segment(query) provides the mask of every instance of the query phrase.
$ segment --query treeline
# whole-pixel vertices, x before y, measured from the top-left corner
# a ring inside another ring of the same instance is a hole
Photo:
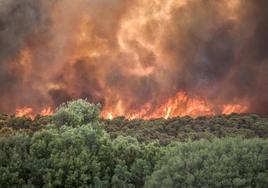
[[[34,120],[3,115],[1,117],[0,158],[0,187],[39,187],[53,188],[62,187],[128,188],[141,187],[162,187],[166,188],[181,187],[268,187],[268,147],[266,118],[254,115],[246,116],[231,115],[208,118],[203,117],[195,119],[188,117],[165,120],[161,119],[148,121],[138,120],[129,121],[122,118],[117,118],[113,120],[104,120],[99,118],[100,108],[83,100],[76,100],[60,106],[55,114],[49,117],[38,117]],[[253,132],[249,134],[242,134],[238,131],[229,138],[227,133],[218,136],[220,130],[209,129],[210,126],[221,125],[221,122],[235,123],[234,125],[228,124],[223,125],[224,129],[245,129]],[[183,132],[187,134],[210,133],[213,137],[202,137],[195,138],[187,135],[183,138],[175,136]],[[162,138],[168,137],[172,131],[171,127],[176,132],[163,142]],[[259,128],[252,128],[254,124],[259,125]],[[188,127],[183,131],[179,128]],[[150,135],[160,134],[156,137]],[[248,125],[249,120],[252,124]],[[237,126],[247,125],[242,127]]]

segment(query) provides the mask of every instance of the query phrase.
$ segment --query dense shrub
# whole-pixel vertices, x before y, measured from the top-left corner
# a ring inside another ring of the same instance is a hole
[[[138,142],[135,138],[127,137],[121,137],[111,140],[108,134],[103,129],[96,129],[90,124],[87,125],[82,125],[78,128],[74,128],[67,126],[58,127],[53,125],[35,133],[30,137],[22,133],[0,138],[0,184],[4,187],[21,186],[46,187],[85,187],[89,186],[100,187],[106,187],[122,185],[124,187],[142,187],[146,176],[152,173],[155,164],[159,159],[161,155],[161,147],[157,142],[153,142],[146,144]],[[128,178],[124,175],[128,174]]]
[[[1,187],[22,187],[22,186],[27,184],[26,180],[30,178],[29,175],[29,166],[28,166],[31,159],[29,151],[30,145],[30,137],[25,134],[20,133],[7,137],[0,137],[0,183]]]
[[[268,141],[260,139],[227,138],[218,140],[208,141],[203,140],[199,141],[182,143],[176,142],[165,147],[161,146],[156,142],[152,142],[147,144],[138,142],[135,138],[121,136],[113,140],[109,136],[104,130],[97,130],[88,125],[84,125],[77,128],[63,126],[59,128],[51,126],[35,133],[32,137],[22,133],[18,133],[11,136],[0,138],[0,186],[5,187],[108,187],[143,187],[147,177],[146,187],[242,187],[265,187],[267,184],[268,166]]]
[[[177,140],[177,141],[198,140],[202,139],[202,138],[210,140],[214,138],[232,137],[241,136],[247,138],[259,137],[264,138],[268,137],[268,116],[260,116],[252,114],[244,115],[232,114],[230,115],[221,115],[210,117],[201,117],[193,118],[188,116],[184,117],[176,117],[165,120],[163,118],[151,120],[140,120],[142,119],[129,120],[119,117],[112,120],[104,120],[106,126],[106,130],[110,133],[112,137],[116,137],[120,135],[129,135],[135,137],[140,141],[145,141],[157,139],[159,140],[161,144],[166,145],[172,141]]]
[[[149,177],[145,187],[163,187],[167,188],[184,187],[266,187],[268,184],[268,140],[256,139],[247,140],[240,138],[234,138],[230,139],[218,139],[211,142],[205,140],[185,143],[176,143],[174,147],[159,163],[156,169],[153,173],[151,177]]]

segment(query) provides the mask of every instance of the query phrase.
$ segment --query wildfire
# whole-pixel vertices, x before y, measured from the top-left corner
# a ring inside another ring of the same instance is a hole
[[[168,107],[166,111],[167,111],[165,117],[163,118],[168,119],[169,117],[172,109],[170,108],[172,107]]]
[[[21,117],[26,116],[32,118],[33,118],[33,109],[28,107],[24,107],[22,108],[16,109],[16,117]]]
[[[44,109],[43,109],[40,114],[40,115],[44,116],[48,116],[53,114],[53,111],[51,107],[49,107]]]
[[[246,112],[248,106],[244,104],[227,104],[220,106],[215,106],[206,100],[202,99],[198,97],[192,97],[188,96],[186,92],[180,91],[173,97],[172,97],[159,106],[154,108],[149,104],[144,105],[144,108],[138,112],[130,113],[126,113],[128,112],[122,114],[122,108],[120,112],[115,110],[113,111],[103,111],[102,114],[103,118],[112,119],[117,116],[124,116],[129,119],[143,118],[144,119],[160,118],[163,117],[166,119],[173,117],[180,116],[186,116],[188,115],[193,117],[202,116],[209,116],[218,114],[222,114],[241,113]]]
[[[109,120],[113,119],[113,117],[112,113],[108,113],[107,118],[107,119],[111,119]]]
[[[265,63],[254,63],[254,59],[265,62],[264,58],[251,57],[251,53],[240,54],[245,52],[252,51],[251,46],[262,47],[262,41],[256,40],[266,37],[255,37],[255,29],[261,34],[266,34],[258,24],[265,23],[266,19],[261,22],[260,15],[251,14],[256,12],[247,7],[250,3],[242,3],[238,0],[211,1],[207,2],[190,0],[167,0],[105,1],[101,2],[95,1],[79,0],[75,1],[64,0],[53,2],[41,1],[36,2],[39,6],[32,6],[31,3],[19,2],[20,6],[14,1],[4,9],[7,14],[21,15],[24,19],[15,16],[3,15],[6,21],[2,34],[6,47],[2,54],[0,84],[0,111],[15,111],[16,106],[12,103],[27,105],[16,109],[16,117],[27,116],[33,118],[38,114],[45,116],[53,114],[53,107],[70,99],[83,98],[89,98],[91,102],[104,104],[100,117],[111,119],[122,115],[128,119],[141,118],[145,119],[162,118],[166,119],[178,116],[210,116],[218,114],[224,114],[263,111],[267,100],[262,93],[259,100],[259,91],[266,93],[265,83],[267,68]],[[39,101],[46,104],[46,108],[40,107]],[[256,16],[260,22],[252,22]],[[243,81],[246,76],[254,78]],[[24,6],[34,10],[29,12]],[[250,84],[252,80],[256,80],[256,84]],[[252,37],[257,41],[246,40]],[[256,56],[263,54],[255,52]],[[248,42],[256,44],[250,46]],[[16,35],[18,29],[22,30]]]
[[[225,114],[238,113],[242,113],[246,111],[247,110],[247,106],[246,105],[238,104],[233,105],[227,104],[229,105],[224,105],[223,108],[222,113]]]
[[[37,115],[36,114],[33,109],[33,108],[28,107],[25,107],[21,108],[17,108],[16,111],[15,116],[18,117],[22,117],[24,116],[32,118],[30,119],[35,119],[33,118]],[[48,116],[53,114],[54,113],[51,107],[47,107],[49,108],[43,108],[45,109],[41,110],[40,115],[43,116]]]
[[[173,117],[180,116],[186,116],[188,115],[193,117],[202,116],[208,116],[220,114],[242,113],[247,111],[247,105],[242,103],[240,104],[225,104],[221,106],[214,106],[206,100],[202,99],[198,97],[192,97],[188,96],[186,92],[180,91],[175,96],[170,98],[166,101],[160,105],[156,107],[152,107],[152,105],[148,103],[144,105],[142,109],[137,112],[129,113],[122,107],[123,104],[119,101],[118,107],[113,110],[111,108],[107,109],[104,108],[101,114],[102,118],[111,119],[118,116],[124,116],[128,119],[135,119],[140,118],[147,119],[160,118],[162,117],[166,119]],[[16,109],[16,116],[19,117],[27,116],[33,119],[35,116],[34,110],[29,107],[25,107]],[[47,107],[42,110],[39,114],[42,116],[48,116],[54,113],[51,107]]]

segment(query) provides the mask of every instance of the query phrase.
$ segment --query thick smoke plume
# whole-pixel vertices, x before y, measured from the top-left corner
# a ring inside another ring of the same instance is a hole
[[[212,108],[214,113],[222,113],[222,107],[230,105],[237,105],[245,107],[243,111],[247,112],[268,114],[268,10],[268,1],[264,0],[198,0],[136,0],[130,1],[116,0],[0,0],[0,111],[13,112],[18,108],[29,106],[38,111],[49,106],[53,108],[61,103],[71,99],[80,98],[86,98],[92,102],[100,102],[106,112],[110,111],[117,115],[135,114],[142,112],[144,117],[156,112],[165,104],[171,103],[173,97],[179,97],[183,106],[201,104],[201,108]],[[166,108],[167,113],[172,113],[172,109]]]

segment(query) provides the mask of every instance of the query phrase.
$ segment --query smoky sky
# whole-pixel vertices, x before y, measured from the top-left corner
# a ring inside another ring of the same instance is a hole
[[[122,104],[127,112],[138,111],[147,103],[156,108],[164,101],[173,96],[180,91],[184,91],[191,96],[198,96],[216,105],[244,102],[248,103],[248,113],[268,114],[268,10],[268,1],[264,0],[253,1],[241,0],[202,0],[162,1],[138,0],[134,1],[114,0],[64,0],[60,1],[52,0],[0,0],[0,111],[13,112],[17,107],[31,106],[38,110],[47,106],[55,107],[68,100],[80,98],[86,98],[91,102],[99,102],[105,107],[116,108]]]

